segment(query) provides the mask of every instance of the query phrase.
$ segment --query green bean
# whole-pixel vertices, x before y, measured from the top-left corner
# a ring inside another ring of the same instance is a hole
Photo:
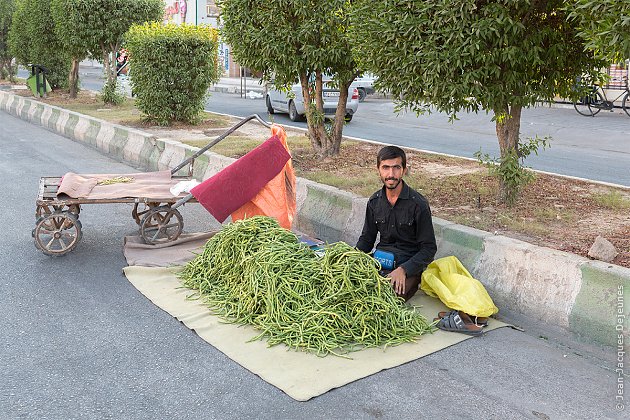
[[[370,347],[385,347],[415,341],[423,334],[433,331],[434,327],[413,308],[406,306],[403,300],[395,295],[387,279],[379,275],[379,266],[370,256],[341,242],[325,246],[325,253],[321,258],[299,241],[295,234],[280,227],[274,219],[261,216],[229,223],[207,242],[202,252],[186,265],[180,275],[183,285],[191,289],[225,322],[252,325],[261,332],[251,340],[265,339],[269,346],[283,343],[291,349],[311,352],[321,357],[331,354],[343,357],[350,352]]]

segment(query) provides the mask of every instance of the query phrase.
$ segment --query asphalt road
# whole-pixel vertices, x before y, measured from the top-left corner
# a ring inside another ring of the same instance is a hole
[[[433,419],[465,419],[628,418],[615,408],[616,379],[614,350],[587,348],[540,325],[525,322],[526,334],[506,327],[466,341],[423,358],[351,383],[306,402],[297,402],[226,357],[146,299],[126,280],[121,270],[126,264],[122,254],[122,237],[136,233],[129,204],[84,205],[81,214],[84,235],[76,250],[61,258],[46,257],[34,247],[31,236],[39,177],[68,173],[130,173],[137,170],[91,149],[0,112],[0,186],[3,196],[0,206],[6,226],[0,238],[2,274],[0,284],[0,337],[0,418],[5,419],[281,419]],[[197,204],[187,204],[183,211],[186,232],[217,228],[217,223]]]
[[[630,187],[630,118],[619,109],[612,112],[601,111],[596,117],[585,117],[580,115],[569,105],[559,105],[552,108],[543,106],[526,109],[522,113],[521,138],[552,136],[550,148],[528,158],[524,165],[539,170]],[[473,158],[474,153],[480,150],[493,156],[499,156],[495,127],[489,114],[459,114],[459,120],[451,123],[446,115],[438,113],[417,116],[413,113],[395,114],[393,102],[371,96],[361,104],[353,120],[344,129],[344,135],[362,139],[469,158]],[[206,110],[237,116],[246,116],[256,113],[266,116],[266,107],[263,99],[240,98],[240,95],[212,92],[206,103]],[[92,90],[100,90],[103,84],[102,71],[99,67],[82,66],[80,72],[82,88]],[[273,119],[282,124],[306,128],[306,123],[292,123],[286,114],[275,114]],[[28,74],[21,69],[20,77]]]
[[[630,188],[630,119],[623,111],[602,112],[595,118],[580,117],[570,106],[552,107],[542,106],[523,110],[521,132],[521,138],[551,136],[551,147],[528,158],[524,164],[538,170],[623,185]],[[343,135],[351,137],[469,158],[473,158],[475,152],[480,150],[493,156],[499,155],[495,126],[489,114],[459,114],[459,120],[451,123],[446,115],[437,113],[419,116],[412,113],[396,114],[392,101],[369,97],[360,106],[352,121],[345,126]],[[212,92],[206,103],[206,110],[245,117],[254,113],[266,114],[266,107],[263,99],[240,98],[240,95]],[[306,127],[306,123],[291,122],[286,114],[276,114],[272,117],[281,124]]]

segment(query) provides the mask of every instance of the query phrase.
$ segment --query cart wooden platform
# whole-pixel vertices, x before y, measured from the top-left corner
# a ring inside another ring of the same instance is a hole
[[[62,177],[58,176],[41,177],[36,204],[36,222],[32,234],[37,248],[47,255],[54,256],[62,256],[75,249],[82,236],[82,227],[79,217],[82,205],[91,204],[133,203],[132,217],[139,226],[139,233],[147,244],[155,245],[176,240],[183,231],[183,218],[177,207],[197,200],[190,194],[169,199],[139,196],[130,191],[125,197],[101,199],[59,197],[57,194]],[[257,115],[252,115],[239,122],[171,170],[172,179],[181,181],[192,180],[194,160],[210,148],[231,134],[247,122],[255,119],[268,128],[270,124]],[[187,166],[188,166],[188,176],[174,176]]]

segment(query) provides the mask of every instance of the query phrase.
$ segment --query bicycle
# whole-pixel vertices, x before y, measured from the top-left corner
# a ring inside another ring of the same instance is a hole
[[[574,108],[580,115],[587,116],[594,116],[599,113],[602,109],[612,111],[614,107],[614,103],[623,97],[622,102],[622,108],[630,118],[630,90],[628,86],[628,78],[624,76],[624,90],[614,99],[612,101],[608,100],[605,90],[600,86],[596,84],[592,86],[591,91],[586,95],[573,102]]]

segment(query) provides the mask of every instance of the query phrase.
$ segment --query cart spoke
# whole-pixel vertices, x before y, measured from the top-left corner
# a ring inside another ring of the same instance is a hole
[[[143,230],[146,232],[151,233],[156,230],[159,230],[159,227],[157,226],[149,226],[151,227],[147,227]]]
[[[154,241],[159,238],[159,236],[162,231],[162,229],[158,229],[155,234],[152,238],[153,241],[154,239]]]
[[[64,219],[60,217],[54,216],[53,216],[51,221],[55,231],[59,231],[62,227]]]
[[[76,232],[70,231],[66,231],[68,232],[63,232],[60,238],[64,238],[67,240],[71,241],[75,239],[77,237]]]
[[[49,226],[45,225],[44,224],[40,230],[40,234],[47,235],[51,235],[53,234],[55,230],[50,229]]]

